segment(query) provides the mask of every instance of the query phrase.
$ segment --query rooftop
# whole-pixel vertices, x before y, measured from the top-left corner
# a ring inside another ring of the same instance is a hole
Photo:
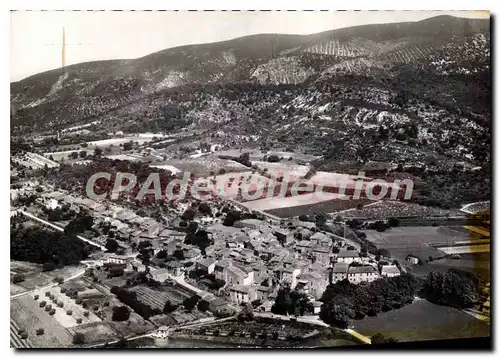
[[[350,266],[349,269],[348,273],[351,274],[374,273],[375,271],[375,269],[371,266]]]

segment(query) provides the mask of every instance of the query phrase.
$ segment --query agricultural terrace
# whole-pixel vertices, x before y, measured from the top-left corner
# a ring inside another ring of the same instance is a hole
[[[376,317],[367,317],[361,320],[354,321],[354,329],[364,335],[371,336],[381,332],[385,337],[394,338],[399,341],[415,341],[482,337],[486,337],[490,336],[490,327],[485,323],[458,309],[434,304],[424,300],[416,300],[410,305],[383,313],[378,314]]]

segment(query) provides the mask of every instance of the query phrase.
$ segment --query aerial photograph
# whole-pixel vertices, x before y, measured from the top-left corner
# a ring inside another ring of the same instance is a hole
[[[10,348],[136,349],[202,348],[225,349],[265,348],[366,349],[403,348],[491,349],[490,296],[490,201],[492,194],[492,128],[490,12],[483,11],[12,11],[10,18]]]

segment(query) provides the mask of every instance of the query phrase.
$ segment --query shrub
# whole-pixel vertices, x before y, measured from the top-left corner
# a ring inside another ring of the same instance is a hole
[[[39,307],[43,307],[42,308],[46,306],[46,301],[42,301],[39,303]]]
[[[58,301],[57,306],[61,308],[64,307],[64,303],[63,302],[59,302]]]
[[[39,299],[39,295],[35,295],[34,298],[34,300],[38,300]]]
[[[77,318],[76,320],[77,324],[81,324],[82,322],[82,318]]]
[[[44,333],[44,329],[42,328],[40,328],[36,330],[36,335],[43,335]]]
[[[278,332],[273,332],[272,335],[272,339],[274,340],[278,340],[278,336],[279,336]]]
[[[18,273],[14,275],[12,281],[15,284],[22,282],[26,279],[25,278],[24,274]]]
[[[99,309],[99,307],[98,306],[94,306],[93,309],[94,311],[98,311]]]
[[[73,312],[71,311],[73,310],[69,310],[65,312],[67,313],[67,315],[71,316]]]
[[[21,335],[20,333],[21,339],[27,339],[28,337],[28,333],[26,332],[23,332]]]
[[[219,336],[220,331],[217,329],[216,328],[213,332],[214,337],[215,336]]]
[[[73,338],[73,344],[83,344],[85,342],[85,338],[83,334],[81,333],[75,333],[74,337]]]
[[[83,300],[79,298],[75,300],[75,303],[78,304],[82,304],[83,302]]]
[[[51,295],[50,291],[46,291],[48,292],[45,292],[45,296],[48,297]]]
[[[85,311],[84,314],[85,317],[89,317],[89,311]]]
[[[50,310],[49,315],[54,315],[56,311],[57,310],[54,309]]]
[[[68,290],[64,287],[61,287],[60,292],[62,293],[66,293],[67,291]]]

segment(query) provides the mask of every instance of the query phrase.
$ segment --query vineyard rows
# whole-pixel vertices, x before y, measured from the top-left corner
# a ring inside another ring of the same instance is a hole
[[[30,345],[27,339],[23,339],[19,336],[18,331],[19,333],[20,328],[15,321],[11,319],[10,322],[10,343],[12,348],[30,348]]]
[[[190,297],[174,290],[164,291],[159,291],[153,290],[148,287],[141,287],[139,286],[131,288],[131,291],[136,292],[138,299],[154,309],[155,308],[163,310],[165,304],[169,299],[173,304],[178,304],[182,303],[185,298]]]
[[[367,50],[351,43],[341,43],[336,40],[330,41],[311,46],[305,49],[304,52],[342,56],[343,57],[356,57],[369,54]]]

